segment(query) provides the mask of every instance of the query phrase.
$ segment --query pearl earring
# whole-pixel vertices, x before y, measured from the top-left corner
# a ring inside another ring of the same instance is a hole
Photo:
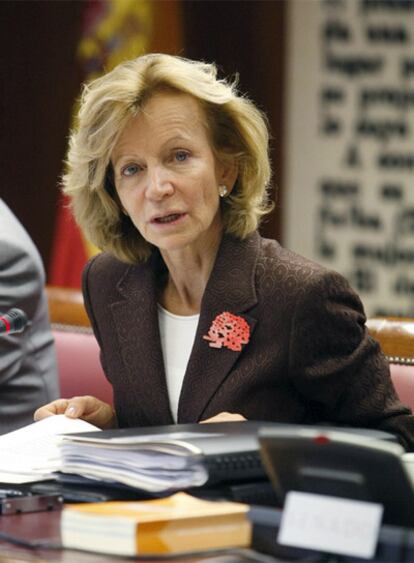
[[[228,193],[228,189],[226,185],[222,184],[218,186],[219,196],[222,198],[226,197]]]

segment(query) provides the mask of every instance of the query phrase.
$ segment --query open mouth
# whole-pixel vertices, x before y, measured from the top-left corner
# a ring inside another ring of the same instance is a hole
[[[171,223],[178,220],[179,219],[185,215],[182,213],[174,213],[176,214],[172,214],[161,217],[158,217],[153,220],[156,223],[160,224]]]

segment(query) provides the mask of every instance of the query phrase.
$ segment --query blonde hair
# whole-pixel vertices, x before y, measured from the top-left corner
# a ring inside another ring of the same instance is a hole
[[[152,94],[161,90],[170,90],[192,95],[205,111],[214,154],[218,160],[235,159],[238,169],[238,178],[230,196],[221,201],[224,230],[242,239],[257,228],[261,217],[272,208],[267,196],[267,188],[271,174],[268,147],[269,136],[266,117],[249,99],[238,94],[234,83],[218,79],[215,65],[163,54],[149,54],[120,64],[113,70],[83,87],[77,125],[70,138],[67,160],[67,170],[63,178],[63,190],[70,198],[75,218],[89,240],[101,249],[112,253],[121,260],[133,263],[147,258],[153,249],[123,213],[114,186],[110,157],[120,134],[130,118],[136,114]]]

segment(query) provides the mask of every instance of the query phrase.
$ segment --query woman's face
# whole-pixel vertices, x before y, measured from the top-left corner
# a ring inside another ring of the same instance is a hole
[[[167,252],[189,247],[202,250],[209,242],[213,244],[219,240],[222,226],[220,211],[218,188],[219,184],[225,184],[230,192],[236,179],[235,166],[225,167],[216,161],[209,140],[204,112],[194,97],[185,94],[157,93],[150,98],[138,115],[130,120],[121,134],[112,154],[116,190],[123,207],[142,236],[150,243]]]

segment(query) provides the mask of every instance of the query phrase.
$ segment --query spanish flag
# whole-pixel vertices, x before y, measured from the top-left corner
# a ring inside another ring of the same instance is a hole
[[[88,0],[84,5],[82,33],[77,54],[78,63],[85,81],[89,81],[109,71],[122,61],[136,57],[148,51],[153,25],[152,4],[151,0]],[[97,253],[98,249],[88,242],[76,224],[68,205],[68,201],[63,194],[59,200],[51,262],[49,270],[48,284],[76,288],[80,287],[82,270],[88,258]],[[77,113],[77,104],[73,114]]]

